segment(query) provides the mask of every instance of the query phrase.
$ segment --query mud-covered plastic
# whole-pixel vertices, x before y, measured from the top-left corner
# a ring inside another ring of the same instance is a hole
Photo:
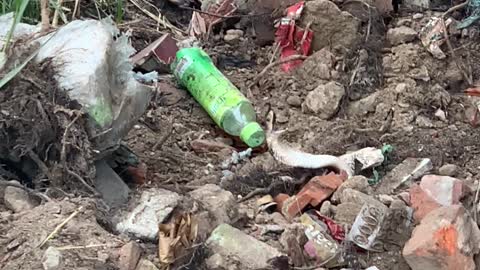
[[[188,90],[192,95],[203,107],[214,121],[219,126],[229,134],[234,136],[238,136],[250,147],[259,147],[265,140],[265,133],[261,127],[256,121],[256,116],[254,108],[248,99],[217,69],[208,55],[201,49],[196,47],[182,49],[177,52],[176,59],[172,65],[172,69],[175,76]]]
[[[92,120],[89,127],[100,157],[106,155],[115,149],[137,120],[145,111],[151,99],[152,88],[137,81],[134,77],[133,66],[128,59],[135,51],[129,42],[128,37],[120,33],[111,19],[107,18],[100,21],[96,20],[82,20],[73,21],[59,29],[53,36],[48,35],[39,39],[40,44],[48,40],[48,44],[42,46],[35,60],[39,63],[49,61],[53,70],[54,77],[60,88],[66,91],[71,99],[79,102]]]

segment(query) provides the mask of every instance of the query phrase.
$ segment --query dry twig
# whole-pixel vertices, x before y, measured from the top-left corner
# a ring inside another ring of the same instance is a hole
[[[41,32],[46,32],[50,27],[49,8],[49,1],[47,0],[40,0],[41,16]]]
[[[457,67],[461,72],[464,78],[470,86],[473,84],[473,80],[471,74],[470,75],[466,72],[464,68],[458,61],[458,59],[455,54],[455,51],[450,41],[447,26],[446,28],[445,18],[448,14],[459,9],[463,8],[469,4],[469,0],[465,2],[460,4],[452,7],[449,9],[442,15],[440,21],[441,19],[442,26],[445,31],[443,31],[444,37],[445,39],[451,55]]]
[[[39,244],[38,248],[40,248],[43,246],[59,232],[65,225],[83,210],[83,206],[81,206],[75,211],[61,223]]]
[[[301,55],[293,55],[277,61],[272,63],[271,63],[264,68],[254,79],[252,84],[250,84],[249,88],[253,87],[254,85],[258,83],[267,72],[268,71],[272,68],[278,65],[279,65],[292,61],[300,60],[304,60],[308,57],[307,56]]]
[[[149,17],[151,18],[164,27],[173,31],[175,35],[179,36],[183,36],[185,32],[172,24],[159,12],[159,15],[157,16],[141,6],[136,0],[131,0],[129,1],[133,4],[144,13]]]

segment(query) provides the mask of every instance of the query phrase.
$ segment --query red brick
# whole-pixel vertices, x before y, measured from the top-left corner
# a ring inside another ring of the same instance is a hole
[[[287,199],[285,196],[281,196],[281,203],[276,200],[278,207],[286,218],[291,220],[305,208],[309,204],[315,207],[331,196],[336,189],[342,184],[346,177],[344,175],[332,174],[322,176],[317,176],[313,178],[302,188],[298,194]]]
[[[414,211],[414,217],[417,222],[419,222],[431,211],[441,207],[440,203],[439,205],[434,199],[432,199],[417,183],[410,188],[410,200],[411,206]]]
[[[478,253],[479,249],[480,232],[477,226],[462,205],[454,205],[447,207],[441,207],[430,212],[414,230],[411,238],[406,244],[403,250],[403,255],[412,270],[452,270],[456,269],[471,270],[475,270],[474,255]]]

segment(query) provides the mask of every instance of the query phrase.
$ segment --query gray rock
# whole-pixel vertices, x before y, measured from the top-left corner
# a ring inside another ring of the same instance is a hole
[[[228,34],[224,36],[224,41],[230,44],[235,44],[240,40],[240,36],[236,35]]]
[[[99,161],[95,163],[96,170],[95,187],[99,192],[104,200],[110,207],[115,208],[125,204],[128,200],[130,190],[128,187],[113,169],[104,161]]]
[[[36,206],[30,198],[27,192],[23,189],[11,186],[9,186],[5,188],[4,193],[4,203],[6,207],[16,213],[32,209]]]
[[[207,269],[212,270],[226,270],[227,264],[226,260],[219,254],[213,254],[212,256],[207,259],[205,263],[206,263]]]
[[[231,223],[232,220],[236,218],[238,214],[237,205],[235,198],[232,193],[223,189],[216,185],[212,184],[207,184],[200,188],[189,193],[191,197],[202,204],[206,210],[208,210],[214,218],[212,222],[216,225],[223,223]]]
[[[333,2],[326,0],[316,0],[312,1],[307,1],[299,24],[304,27],[311,22],[311,29],[313,30],[314,34],[312,45],[313,51],[317,51],[325,47],[333,46],[332,47],[340,46],[348,48],[352,48],[359,40],[358,30],[360,26],[360,21],[348,12],[341,11]]]
[[[124,215],[116,226],[117,231],[123,233],[132,234],[140,238],[151,240],[153,240],[157,237],[158,231],[158,224],[162,223],[170,214],[180,201],[181,197],[176,193],[163,189],[150,189],[144,191],[132,210]]]
[[[341,198],[342,203],[354,203],[359,205],[362,206],[366,204],[372,205],[378,208],[386,208],[386,206],[381,202],[375,199],[371,196],[361,192],[353,189],[348,188],[343,191]]]
[[[119,270],[135,270],[138,262],[140,258],[142,251],[141,247],[136,242],[132,241],[130,241],[130,242],[126,244],[120,249],[119,255]]]
[[[453,164],[446,164],[439,168],[439,174],[445,176],[454,176],[456,175],[458,170],[458,166]]]
[[[136,270],[158,270],[158,268],[150,261],[145,259],[141,259],[138,263]]]
[[[308,94],[304,103],[305,108],[312,112],[316,114],[323,119],[329,119],[337,113],[340,103],[345,94],[345,88],[341,84],[334,82],[328,82],[330,83],[320,85],[314,90]]]
[[[414,40],[417,36],[417,32],[413,29],[409,27],[403,26],[399,26],[401,27],[393,28],[389,29],[387,33],[387,39],[391,45],[397,45],[410,42]]]
[[[408,183],[421,177],[431,170],[432,170],[433,166],[431,160],[427,158],[406,158],[402,163],[398,165],[383,178],[376,188],[376,194],[389,194],[395,190],[402,185]]]
[[[298,96],[289,96],[286,100],[287,104],[294,107],[300,107],[302,102],[301,98]]]
[[[423,18],[425,16],[421,13],[417,13],[415,14],[411,17],[415,20],[419,20]]]
[[[343,193],[344,190],[348,188],[357,190],[364,193],[369,193],[373,190],[372,189],[369,184],[367,178],[361,175],[357,175],[352,177],[348,179],[343,183],[342,183],[332,196],[331,200],[334,202],[339,202]]]
[[[329,80],[333,78],[332,74],[336,61],[335,55],[332,52],[325,48],[324,48],[310,55],[295,72],[298,77],[304,80],[313,80],[311,79],[320,80]]]
[[[238,264],[240,269],[249,270],[266,268],[270,267],[270,260],[283,256],[279,251],[263,242],[262,242],[227,224],[221,224],[213,231],[206,243],[208,249],[215,254],[220,254],[225,260],[234,261]]]
[[[237,29],[230,29],[226,31],[226,34],[229,35],[235,35],[241,37],[245,34],[244,33],[243,30]]]
[[[327,200],[328,201],[324,201],[321,206],[320,210],[320,214],[326,216],[330,216],[332,212],[331,209],[331,202]]]
[[[62,259],[63,257],[61,253],[57,248],[51,246],[47,248],[47,249],[44,253],[43,257],[42,258],[42,265],[44,270],[57,270],[62,269]]]
[[[352,225],[354,222],[357,216],[360,212],[362,208],[362,205],[355,203],[340,203],[336,208],[335,216],[335,221],[339,222],[340,223]]]
[[[369,113],[374,112],[378,103],[378,98],[380,94],[380,92],[376,92],[364,98],[354,102],[350,103],[350,104],[347,110],[348,110],[348,114],[352,116],[363,116]]]

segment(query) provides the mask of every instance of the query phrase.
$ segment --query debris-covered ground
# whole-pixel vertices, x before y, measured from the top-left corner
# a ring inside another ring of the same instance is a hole
[[[405,0],[400,6],[397,1],[231,1],[160,1],[152,2],[132,0],[125,5],[124,22],[115,25],[128,36],[116,34],[113,22],[75,21],[62,27],[53,35],[23,26],[25,34],[17,34],[11,56],[0,74],[2,78],[40,46],[38,56],[0,90],[0,269],[120,269],[124,270],[183,269],[235,270],[252,269],[368,269],[373,270],[480,269],[479,191],[480,181],[478,119],[480,88],[480,31],[474,15],[479,14],[479,1],[455,2]],[[221,72],[251,101],[268,140],[261,146],[250,149],[242,140],[223,131],[175,78],[166,63],[152,62],[150,58],[167,59],[175,41],[180,47],[201,46]],[[92,51],[67,54],[98,66],[69,80],[68,72],[75,74],[73,61],[62,62],[62,48]],[[141,51],[161,37],[166,40],[154,54],[132,58],[134,72],[144,72],[132,76],[130,58],[135,50]],[[82,19],[97,19],[95,5],[81,3]],[[72,41],[68,33],[78,33],[75,37],[106,41],[104,46]],[[37,42],[35,47],[20,53],[29,42]],[[97,32],[81,32],[82,27],[96,27]],[[49,41],[60,44],[49,52]]]

